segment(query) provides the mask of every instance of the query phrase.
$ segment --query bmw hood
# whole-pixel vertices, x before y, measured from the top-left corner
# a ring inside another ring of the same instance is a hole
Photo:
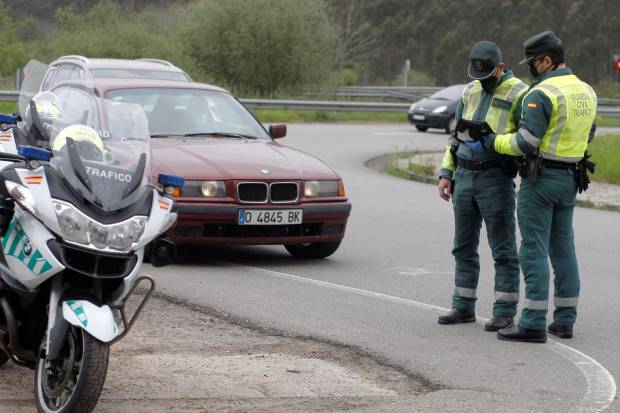
[[[338,179],[338,175],[320,160],[302,152],[279,144],[270,140],[247,140],[203,137],[179,138],[151,138],[152,162],[151,176],[155,177],[160,173],[174,174],[190,180],[206,179],[221,180],[273,180],[292,179],[307,180],[311,179],[324,180]]]

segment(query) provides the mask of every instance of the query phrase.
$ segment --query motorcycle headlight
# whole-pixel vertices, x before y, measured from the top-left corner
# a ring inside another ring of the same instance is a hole
[[[81,244],[89,244],[88,232],[89,220],[77,211],[71,208],[61,208],[56,203],[55,208],[59,225],[65,239],[69,241]]]
[[[4,182],[8,192],[11,196],[16,201],[32,214],[36,216],[38,212],[34,198],[30,189],[24,186],[19,184],[8,180]]]
[[[105,249],[108,245],[108,232],[109,234],[108,228],[92,221],[89,223],[88,236],[89,240],[92,245],[99,249]]]
[[[339,181],[318,181],[315,180],[311,181],[305,181],[304,186],[304,195],[307,197],[334,197],[339,196],[340,188]]]
[[[449,108],[445,105],[441,105],[432,110],[432,113],[438,114],[436,113],[442,113],[444,112]]]
[[[142,234],[144,224],[141,225],[137,220],[132,220],[125,223],[113,226],[109,231],[107,239],[109,247],[120,250],[129,250],[132,246],[134,244],[138,242]]]
[[[133,217],[123,222],[106,225],[100,223],[92,219],[78,210],[70,204],[62,201],[54,200],[53,202],[62,235],[65,240],[83,245],[87,247],[102,250],[130,251],[133,246],[138,243],[143,233],[146,223],[147,217]]]

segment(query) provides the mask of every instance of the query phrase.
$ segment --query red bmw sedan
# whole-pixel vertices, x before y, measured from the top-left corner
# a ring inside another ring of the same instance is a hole
[[[338,174],[317,158],[283,145],[275,140],[286,136],[286,124],[273,124],[266,130],[241,103],[227,91],[213,86],[190,82],[138,79],[97,79],[97,86],[101,95],[109,99],[139,104],[146,110],[152,139],[152,174],[155,178],[160,172],[185,177],[185,187],[175,195],[179,215],[177,223],[166,235],[176,243],[237,244],[256,245],[260,244],[283,245],[293,256],[303,258],[322,258],[333,254],[338,248],[344,236],[351,205],[348,201],[342,180]]]

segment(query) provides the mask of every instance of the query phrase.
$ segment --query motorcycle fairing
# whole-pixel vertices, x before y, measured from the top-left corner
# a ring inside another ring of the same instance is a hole
[[[68,300],[63,302],[63,317],[66,321],[75,326],[83,329],[98,340],[106,343],[111,341],[118,335],[118,328],[111,309],[107,304],[100,307],[86,300]]]
[[[14,276],[20,283],[30,289],[34,289],[45,281],[65,268],[56,258],[49,249],[47,242],[54,237],[42,223],[25,211],[19,205],[15,205],[15,214],[6,233],[1,242],[2,247],[6,261]]]

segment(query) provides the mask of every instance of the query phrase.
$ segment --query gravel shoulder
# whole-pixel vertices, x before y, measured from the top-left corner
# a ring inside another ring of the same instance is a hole
[[[215,315],[209,310],[161,298],[152,299],[131,333],[112,348],[106,384],[96,412],[193,412],[216,411],[220,412],[361,411],[390,411],[397,405],[408,411],[418,397],[434,389],[401,371],[378,363],[354,350],[298,338],[279,336],[238,325]],[[35,412],[32,398],[33,372],[10,363],[0,368],[0,412]]]

